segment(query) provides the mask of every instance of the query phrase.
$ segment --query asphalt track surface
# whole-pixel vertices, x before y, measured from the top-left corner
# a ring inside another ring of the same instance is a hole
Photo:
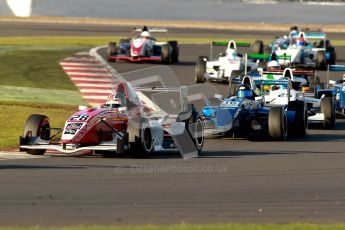
[[[345,221],[345,142],[345,123],[339,119],[335,130],[312,129],[308,131],[308,137],[300,139],[290,139],[286,142],[254,141],[239,139],[213,137],[206,140],[204,150],[197,159],[182,160],[178,154],[170,153],[153,154],[147,159],[133,159],[129,157],[106,159],[99,157],[63,157],[47,156],[40,158],[33,158],[18,156],[10,160],[5,158],[0,161],[0,226],[34,225],[45,226],[131,224],[223,223],[279,223],[302,222],[332,223]],[[193,84],[194,76],[194,64],[196,56],[209,53],[207,45],[181,45],[181,63],[169,66],[175,73],[182,84]],[[112,64],[121,73],[154,66],[148,63],[137,64],[122,62]],[[339,60],[345,60],[345,47],[337,47]],[[226,84],[214,83],[221,93],[226,93]],[[321,79],[325,80],[325,73],[320,73]],[[57,31],[54,26],[51,31]],[[194,36],[199,36],[197,31]]]

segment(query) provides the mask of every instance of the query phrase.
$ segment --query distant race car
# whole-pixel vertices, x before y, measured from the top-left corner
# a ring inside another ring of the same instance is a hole
[[[321,69],[326,69],[326,65],[334,65],[336,62],[336,54],[335,47],[332,46],[330,41],[326,39],[326,34],[319,29],[312,29],[306,28],[299,31],[297,27],[292,27],[289,36],[277,37],[270,45],[270,52],[274,52],[280,56],[285,56],[285,58],[279,59],[280,64],[288,67],[292,67],[296,66],[301,67],[307,67]]]
[[[213,46],[227,46],[225,52],[218,54],[218,58],[214,60],[210,60],[205,56],[199,56],[196,63],[195,72],[195,83],[203,83],[207,80],[220,81],[229,81],[229,79],[233,78],[245,73],[245,72],[256,71],[258,67],[257,63],[245,60],[245,56],[237,52],[237,46],[248,47],[252,45],[249,43],[237,43],[232,40],[228,42],[211,42],[211,54],[212,52]],[[258,47],[256,43],[252,48],[260,52],[264,51]],[[212,53],[210,56],[212,57]]]
[[[202,150],[204,140],[203,131],[203,123],[189,104],[188,110],[179,113],[177,117],[169,120],[169,113],[159,117],[152,115],[152,107],[144,103],[128,82],[119,82],[114,93],[110,96],[105,104],[99,107],[81,110],[75,113],[66,120],[64,128],[58,129],[51,127],[48,116],[37,114],[32,114],[27,120],[24,130],[23,136],[20,137],[20,150],[35,155],[42,155],[48,149],[57,151],[68,154],[79,153],[84,150],[92,151],[96,154],[100,154],[106,157],[121,153],[128,152],[137,156],[144,156],[151,152],[156,151],[176,149],[181,150],[180,146],[189,141],[192,145],[187,147],[198,152]]]
[[[179,60],[179,47],[177,41],[159,42],[152,36],[151,32],[167,32],[167,29],[155,28],[149,28],[145,26],[141,29],[134,28],[134,33],[131,38],[121,39],[119,43],[113,42],[109,42],[107,53],[107,57],[109,62],[113,62],[117,60],[125,60],[133,62],[149,61],[167,63],[177,63]],[[138,31],[141,34],[137,34]]]
[[[203,118],[205,119],[205,133],[221,134],[220,133],[233,135],[233,136],[250,138],[269,137],[275,140],[285,140],[289,134],[289,136],[305,136],[307,127],[306,120],[305,104],[302,101],[301,103],[291,102],[287,106],[283,105],[266,105],[264,97],[257,96],[253,90],[252,81],[249,77],[244,77],[242,84],[238,85],[236,95],[227,98],[216,103],[210,103],[210,105],[203,108],[201,113]],[[286,84],[288,81],[276,81],[276,84]],[[265,81],[261,81],[261,84],[265,84]]]

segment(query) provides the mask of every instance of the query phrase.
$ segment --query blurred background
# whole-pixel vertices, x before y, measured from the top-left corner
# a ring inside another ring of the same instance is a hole
[[[167,0],[73,0],[0,0],[0,16],[20,16],[18,17],[41,16],[76,17],[89,18],[130,19],[174,20],[213,21],[253,22],[288,23],[324,23],[345,24],[345,0],[322,1],[284,0],[277,1],[261,0],[237,0],[233,1],[227,0],[175,0],[173,1]]]

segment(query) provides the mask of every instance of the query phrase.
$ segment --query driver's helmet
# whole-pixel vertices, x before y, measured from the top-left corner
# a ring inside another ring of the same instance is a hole
[[[240,86],[239,84],[236,94],[237,97],[249,99],[253,97],[253,93],[251,88],[250,86],[245,84],[241,84]]]
[[[270,61],[267,65],[267,70],[280,70],[280,65],[278,61],[274,60]]]
[[[150,32],[146,31],[142,31],[144,32],[141,32],[141,38],[144,38],[149,39],[151,36]]]
[[[298,34],[298,31],[293,31],[295,30],[291,31],[290,30],[289,37],[291,39],[293,39],[298,36],[299,32]]]
[[[304,38],[302,37],[298,37],[300,38],[296,38],[296,45],[299,46],[306,46],[306,42]]]
[[[226,50],[226,55],[229,56],[236,56],[237,55],[237,51],[235,49],[229,48]]]
[[[113,108],[117,108],[122,107],[122,103],[123,105],[121,98],[118,97],[118,95],[112,93],[112,94],[109,95],[105,104],[107,106]]]

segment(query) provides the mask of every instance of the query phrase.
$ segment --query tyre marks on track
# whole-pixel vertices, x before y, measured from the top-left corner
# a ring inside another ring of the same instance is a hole
[[[104,65],[95,58],[84,52],[80,52],[82,53],[77,53],[73,56],[62,60],[60,64],[65,72],[74,83],[79,89],[84,99],[91,105],[98,105],[104,103],[108,96],[113,90],[116,84],[117,80],[104,66]]]

